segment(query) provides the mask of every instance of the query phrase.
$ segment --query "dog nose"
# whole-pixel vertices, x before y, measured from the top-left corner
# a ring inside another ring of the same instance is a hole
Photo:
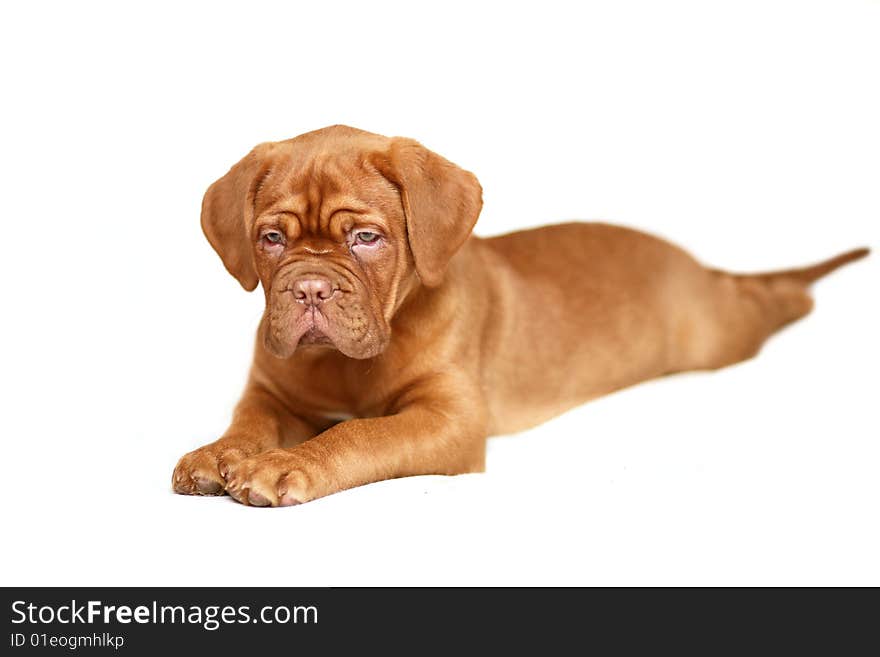
[[[311,305],[317,305],[329,299],[333,294],[333,288],[331,284],[328,280],[321,278],[309,278],[307,279],[299,279],[293,284],[293,289],[296,300]]]

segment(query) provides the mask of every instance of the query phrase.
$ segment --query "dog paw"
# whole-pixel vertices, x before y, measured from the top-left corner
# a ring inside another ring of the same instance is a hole
[[[225,492],[227,471],[231,466],[247,457],[246,451],[238,447],[223,446],[214,443],[188,453],[182,457],[175,468],[172,478],[172,487],[175,493],[191,495],[221,495]]]
[[[310,480],[296,456],[284,449],[276,449],[241,460],[229,467],[226,478],[226,491],[235,500],[248,506],[291,506],[310,500]]]

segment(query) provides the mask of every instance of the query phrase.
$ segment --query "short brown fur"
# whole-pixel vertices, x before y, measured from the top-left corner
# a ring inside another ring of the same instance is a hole
[[[585,401],[635,383],[672,372],[723,367],[753,356],[771,333],[811,311],[810,282],[867,252],[859,249],[810,268],[768,274],[738,275],[705,268],[677,246],[634,230],[597,223],[553,225],[482,240],[470,235],[481,209],[481,189],[475,177],[412,140],[386,137],[335,125],[284,142],[261,144],[208,189],[203,204],[202,227],[227,268],[248,291],[262,283],[266,301],[249,380],[228,431],[217,441],[185,455],[174,470],[173,490],[185,494],[228,494],[242,503],[259,506],[293,505],[366,483],[406,475],[472,473],[484,469],[486,437],[526,429]]]

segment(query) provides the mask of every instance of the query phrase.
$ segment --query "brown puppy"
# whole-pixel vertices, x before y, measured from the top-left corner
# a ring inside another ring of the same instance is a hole
[[[185,455],[174,470],[173,489],[181,494],[229,494],[241,503],[260,506],[297,504],[354,486],[389,478],[432,473],[453,474],[483,470],[487,436],[523,430],[594,397],[649,378],[676,371],[722,367],[753,356],[771,333],[810,312],[809,283],[839,266],[868,254],[864,248],[805,269],[744,277],[705,268],[679,248],[646,234],[603,224],[560,224],[483,240],[469,236],[481,209],[481,188],[475,177],[415,142],[335,125],[282,142],[261,144],[208,189],[202,206],[202,228],[229,271],[248,291],[262,283],[266,304],[249,381],[227,432],[219,440]]]

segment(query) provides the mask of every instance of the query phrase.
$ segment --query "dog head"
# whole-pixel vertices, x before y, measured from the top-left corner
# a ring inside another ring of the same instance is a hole
[[[299,347],[319,345],[335,348],[351,358],[370,358],[382,352],[391,338],[391,319],[407,294],[419,285],[434,287],[441,285],[448,262],[468,238],[481,209],[481,187],[474,176],[410,139],[385,137],[343,126],[332,126],[285,141],[260,144],[210,187],[203,198],[201,221],[203,231],[229,271],[248,292],[261,283],[267,300],[263,325],[265,346],[278,357],[287,358]]]

